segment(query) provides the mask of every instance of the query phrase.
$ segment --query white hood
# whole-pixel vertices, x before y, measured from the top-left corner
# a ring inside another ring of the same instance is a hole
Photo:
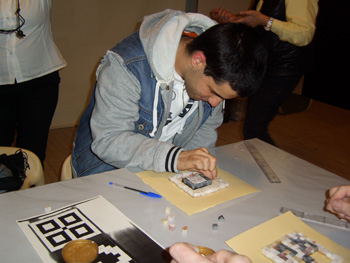
[[[216,22],[208,17],[197,13],[185,13],[181,11],[176,11],[168,9],[148,16],[145,16],[140,28],[139,35],[149,63],[152,70],[157,79],[157,83],[155,91],[155,98],[153,104],[153,130],[150,136],[154,137],[157,130],[157,109],[159,89],[161,84],[168,84],[174,80],[175,64],[176,54],[183,31],[194,32],[199,35],[212,26],[216,24]]]
[[[183,31],[188,31],[200,34],[210,27],[216,24],[216,22],[208,17],[197,13],[185,13],[168,9],[161,12],[147,16],[145,16],[140,28],[140,38],[147,56],[150,65],[157,79],[165,81],[173,77],[176,54],[177,50]]]

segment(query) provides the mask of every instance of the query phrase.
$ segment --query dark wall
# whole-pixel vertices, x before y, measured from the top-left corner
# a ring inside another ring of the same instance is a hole
[[[303,88],[303,95],[307,96],[320,101],[350,110],[350,55],[350,25],[348,13],[350,9],[350,2],[342,0],[319,0],[319,13],[317,19],[315,36],[312,43],[313,47],[313,66],[312,70],[306,73]]]

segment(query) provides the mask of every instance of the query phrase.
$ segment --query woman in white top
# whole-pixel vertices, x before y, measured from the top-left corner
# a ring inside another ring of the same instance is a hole
[[[55,44],[52,37],[50,17],[51,0],[28,0],[24,1],[14,0],[0,0],[0,121],[1,125],[0,132],[0,146],[11,146],[16,132],[16,147],[24,148],[36,153],[42,162],[44,162],[48,133],[57,104],[60,78],[58,71],[67,65]]]

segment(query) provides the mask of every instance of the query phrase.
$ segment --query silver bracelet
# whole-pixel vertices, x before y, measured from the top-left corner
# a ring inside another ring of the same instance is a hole
[[[267,31],[271,31],[272,24],[274,19],[273,17],[270,17],[265,27],[263,28]]]

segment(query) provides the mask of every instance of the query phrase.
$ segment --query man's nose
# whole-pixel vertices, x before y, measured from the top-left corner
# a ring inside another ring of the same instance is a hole
[[[219,105],[223,100],[222,98],[216,96],[214,97],[210,97],[208,100],[209,104],[213,107],[215,107]]]

